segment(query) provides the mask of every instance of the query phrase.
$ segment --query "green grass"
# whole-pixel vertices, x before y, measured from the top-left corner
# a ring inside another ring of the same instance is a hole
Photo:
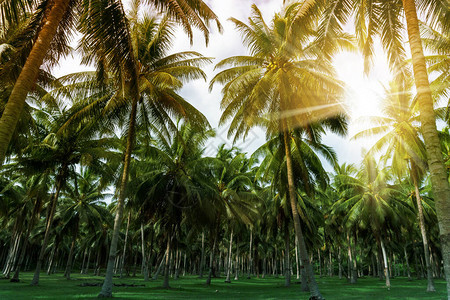
[[[230,284],[224,283],[224,278],[214,278],[210,287],[204,285],[205,280],[192,276],[188,276],[177,280],[171,280],[171,289],[167,290],[161,288],[162,280],[152,281],[146,283],[140,278],[115,279],[113,282],[139,285],[144,283],[146,287],[113,287],[114,299],[309,299],[309,293],[301,292],[301,288],[294,276],[291,288],[284,287],[284,277],[260,279],[256,278],[234,281]],[[391,290],[387,290],[384,286],[384,282],[377,279],[367,277],[358,279],[358,283],[354,285],[349,284],[345,279],[340,280],[336,277],[330,278],[317,278],[322,294],[327,300],[338,299],[447,299],[444,280],[435,280],[437,293],[426,293],[426,280],[414,280],[409,282],[406,278],[400,277],[391,280]],[[85,282],[92,283],[102,283],[102,278],[87,275],[73,274],[73,279],[69,281],[65,280],[60,273],[49,276],[42,273],[39,286],[30,286],[32,273],[22,273],[20,283],[12,283],[4,279],[0,280],[0,299],[4,300],[9,299],[91,299],[96,297],[101,287],[84,287],[78,286]]]

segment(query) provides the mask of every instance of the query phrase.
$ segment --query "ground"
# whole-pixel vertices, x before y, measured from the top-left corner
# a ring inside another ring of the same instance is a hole
[[[214,278],[210,287],[204,285],[205,280],[190,275],[177,280],[171,280],[171,290],[161,289],[162,281],[161,277],[156,281],[150,281],[146,283],[140,277],[122,279],[114,278],[115,284],[142,285],[146,286],[113,287],[114,299],[309,299],[309,294],[302,291],[294,276],[291,288],[284,287],[284,279],[271,277],[264,279],[253,278],[234,281],[230,284],[224,283],[225,277]],[[392,288],[388,291],[384,286],[384,281],[368,277],[358,279],[358,283],[354,285],[348,284],[346,280],[335,277],[330,278],[326,277],[317,278],[322,295],[328,300],[340,299],[447,299],[444,280],[435,280],[437,293],[426,293],[426,280],[418,280],[408,281],[404,276],[391,279]],[[100,286],[80,286],[87,283],[92,284],[102,284],[102,278],[87,275],[73,274],[72,280],[68,281],[59,274],[48,275],[42,274],[39,286],[30,286],[32,273],[22,273],[20,283],[12,283],[5,279],[0,279],[0,299],[92,299],[96,297],[101,288]]]

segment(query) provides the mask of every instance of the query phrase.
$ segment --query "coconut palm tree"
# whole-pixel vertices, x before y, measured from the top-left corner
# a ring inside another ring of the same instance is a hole
[[[252,5],[252,15],[249,19],[250,26],[236,19],[231,19],[242,34],[244,42],[250,51],[250,55],[230,57],[218,63],[215,67],[231,67],[218,73],[211,81],[211,87],[216,83],[224,84],[221,106],[224,110],[220,122],[224,124],[231,119],[229,135],[234,135],[236,139],[246,136],[252,127],[261,125],[266,127],[269,136],[275,133],[281,133],[284,140],[289,196],[295,230],[299,243],[300,255],[308,274],[312,297],[321,298],[309,260],[300,222],[297,206],[290,141],[292,137],[292,128],[306,126],[311,122],[338,115],[340,111],[339,99],[342,91],[342,85],[332,77],[332,68],[327,58],[320,54],[317,43],[307,43],[315,36],[315,31],[311,28],[312,24],[304,23],[294,26],[293,21],[302,4],[293,4],[284,8],[283,12],[274,16],[271,24],[267,25],[256,5]],[[336,43],[342,46],[350,46],[351,44],[347,36],[336,37]]]
[[[441,153],[432,96],[420,32],[418,13],[424,16],[429,24],[448,30],[448,1],[412,0],[394,1],[336,0],[331,2],[322,0],[308,0],[303,2],[294,23],[303,23],[305,19],[310,19],[312,15],[317,14],[323,15],[319,31],[323,46],[327,45],[342,29],[343,23],[344,25],[353,14],[358,43],[366,60],[366,72],[369,68],[370,60],[373,55],[375,37],[380,34],[382,45],[387,52],[388,62],[396,77],[403,78],[408,77],[408,72],[404,67],[406,53],[403,47],[403,33],[406,32],[412,58],[412,62],[422,133],[427,151],[428,164],[430,171],[436,204],[447,283],[447,293],[450,295],[450,188]]]
[[[363,161],[363,166],[357,177],[345,175],[336,175],[335,179],[343,192],[338,201],[334,203],[332,209],[338,214],[345,213],[345,217],[344,221],[348,229],[352,227],[359,226],[363,228],[370,228],[382,253],[386,282],[386,286],[390,289],[390,278],[385,243],[385,239],[389,222],[395,223],[401,216],[405,216],[411,213],[410,207],[402,200],[403,196],[400,194],[400,190],[396,187],[388,184],[390,174],[388,168],[380,169],[378,168],[374,159],[370,156],[366,156]]]
[[[25,103],[28,92],[30,91],[39,72],[40,67],[47,57],[55,57],[57,62],[60,54],[67,54],[67,51],[56,51],[67,49],[68,38],[67,36],[76,24],[89,30],[82,31],[85,35],[89,35],[104,47],[97,48],[107,54],[115,51],[117,60],[112,63],[119,67],[117,68],[110,64],[111,70],[117,70],[121,68],[121,63],[127,62],[133,64],[134,58],[130,54],[127,24],[121,1],[117,0],[111,0],[105,1],[99,0],[83,1],[57,0],[42,2],[35,14],[36,19],[39,29],[34,36],[34,43],[15,83],[4,111],[0,120],[0,160],[3,164],[6,151]],[[206,41],[208,41],[209,30],[208,26],[210,20],[215,20],[220,32],[221,26],[216,16],[202,0],[187,1],[169,0],[151,0],[157,11],[165,11],[183,27],[192,41],[193,37],[192,27],[200,29],[204,34]],[[36,6],[36,1],[30,0],[7,0],[0,7],[3,24],[12,23],[32,7]],[[108,39],[115,42],[109,43],[103,43]],[[89,47],[96,47],[93,42]],[[95,24],[103,27],[90,26]],[[135,4],[140,1],[136,0]]]
[[[378,125],[362,131],[354,135],[354,139],[366,136],[383,134],[367,154],[372,156],[377,151],[384,149],[386,153],[383,159],[384,163],[391,158],[392,169],[399,179],[408,172],[414,185],[415,195],[417,202],[419,222],[423,242],[428,282],[427,291],[435,291],[432,271],[430,263],[430,259],[427,234],[425,228],[421,197],[419,190],[420,181],[426,171],[426,149],[420,137],[415,107],[415,103],[409,90],[408,83],[401,84],[397,82],[392,82],[390,88],[385,90],[386,96],[382,104],[384,117],[370,117],[370,121]]]

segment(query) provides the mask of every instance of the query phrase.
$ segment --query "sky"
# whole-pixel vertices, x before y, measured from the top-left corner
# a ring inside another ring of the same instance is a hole
[[[282,7],[282,0],[207,0],[205,1],[218,17],[224,29],[222,35],[218,32],[216,27],[211,27],[210,41],[207,47],[201,32],[195,32],[194,45],[190,45],[188,37],[181,30],[176,33],[176,39],[171,52],[177,52],[190,50],[197,51],[205,56],[214,58],[213,64],[203,68],[208,76],[207,82],[197,80],[186,84],[180,93],[186,99],[207,117],[212,127],[216,129],[216,137],[207,143],[205,155],[214,155],[218,145],[225,143],[230,147],[233,141],[227,138],[228,127],[217,128],[220,115],[221,86],[216,85],[210,93],[208,89],[209,82],[217,71],[214,70],[214,65],[222,59],[236,55],[244,55],[248,53],[243,45],[239,34],[228,19],[233,17],[246,22],[251,13],[251,6],[254,2],[261,11],[266,21],[270,21],[274,13],[280,11]],[[360,163],[362,156],[360,151],[364,148],[369,149],[375,139],[367,139],[354,141],[349,139],[366,125],[363,121],[365,116],[374,115],[380,115],[379,102],[383,95],[383,86],[387,86],[391,76],[387,66],[386,59],[380,46],[377,46],[372,69],[366,77],[363,73],[363,57],[358,53],[343,52],[336,55],[334,61],[335,68],[339,79],[346,83],[346,91],[344,100],[349,109],[348,113],[350,117],[349,130],[348,136],[343,138],[330,133],[325,136],[323,140],[325,144],[334,148],[338,156],[339,163]],[[245,141],[237,141],[235,145],[250,154],[265,142],[265,132],[260,129],[254,129],[248,136]],[[79,57],[75,56],[66,59],[54,73],[58,76],[87,69],[79,64]],[[325,168],[331,171],[331,166],[325,162]],[[351,33],[352,29],[351,25],[344,26]]]

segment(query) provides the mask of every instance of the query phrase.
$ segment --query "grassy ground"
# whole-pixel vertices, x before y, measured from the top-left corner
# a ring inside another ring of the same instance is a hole
[[[114,279],[115,284],[121,283],[139,285],[146,285],[139,287],[113,287],[114,299],[308,299],[310,294],[300,291],[300,286],[294,278],[292,285],[288,288],[284,287],[284,278],[248,279],[243,279],[226,284],[223,277],[214,279],[210,287],[204,285],[205,279],[199,279],[191,275],[177,280],[171,280],[171,290],[161,289],[162,279],[145,283],[141,278]],[[317,278],[322,294],[327,300],[338,299],[447,299],[444,280],[435,280],[437,293],[426,293],[426,280],[414,280],[409,282],[406,278],[400,277],[391,280],[392,288],[388,291],[384,286],[384,282],[373,278],[360,278],[356,285],[348,284],[345,279],[340,280],[336,277],[330,278]],[[84,283],[102,283],[102,278],[85,275],[74,274],[72,280],[68,281],[63,278],[61,274],[48,275],[42,274],[39,286],[30,286],[32,273],[22,273],[20,283],[12,283],[4,279],[0,280],[0,299],[4,300],[9,299],[91,299],[96,297],[102,287],[96,286],[79,286]]]

